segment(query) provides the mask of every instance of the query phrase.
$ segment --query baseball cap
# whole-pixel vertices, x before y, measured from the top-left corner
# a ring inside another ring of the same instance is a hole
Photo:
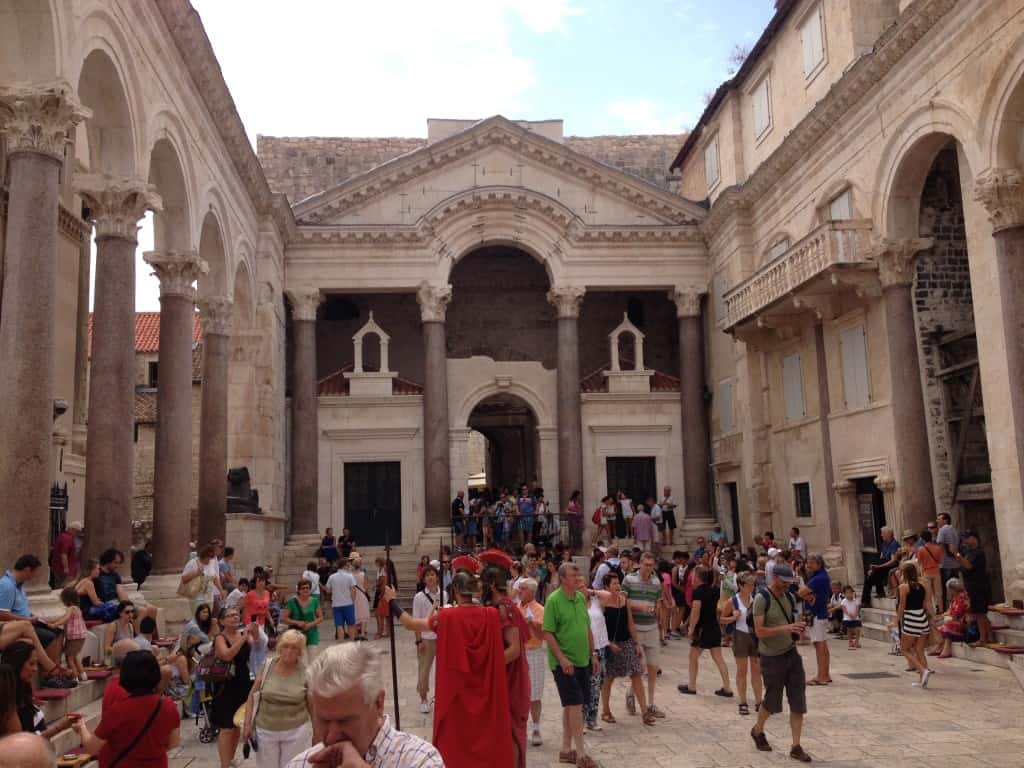
[[[785,583],[789,584],[796,583],[798,580],[789,566],[782,564],[776,564],[772,570],[773,577],[777,577]]]
[[[774,547],[772,547],[767,550],[767,555],[770,557],[774,557],[780,554],[781,550]]]

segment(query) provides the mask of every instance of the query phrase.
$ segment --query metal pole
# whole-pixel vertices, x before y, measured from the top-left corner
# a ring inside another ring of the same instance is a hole
[[[395,729],[401,730],[398,686],[397,679],[397,665],[395,631],[393,615],[389,611],[387,617],[389,632],[393,686]],[[395,587],[391,582],[391,568],[389,534],[387,525],[385,525],[384,533],[385,539],[385,551],[386,559],[385,568],[388,585]]]

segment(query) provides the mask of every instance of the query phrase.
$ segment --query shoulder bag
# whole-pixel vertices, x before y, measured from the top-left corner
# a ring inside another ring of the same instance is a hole
[[[200,564],[196,563],[199,570],[199,575],[187,582],[182,579],[179,583],[177,590],[177,594],[188,599],[194,599],[205,591],[209,581]]]
[[[126,748],[119,753],[110,764],[111,768],[114,768],[136,747],[143,736],[148,730],[158,715],[163,702],[163,696],[158,696],[155,708],[142,728],[136,735]]]

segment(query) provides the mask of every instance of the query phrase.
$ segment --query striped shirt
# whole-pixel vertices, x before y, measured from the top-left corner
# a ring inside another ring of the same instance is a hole
[[[638,571],[625,576],[621,589],[626,593],[637,629],[646,629],[657,625],[656,604],[662,594],[661,583],[657,575],[653,572],[647,580],[642,579]]]
[[[382,725],[363,758],[371,768],[444,768],[444,763],[437,749],[428,742],[414,735],[397,730],[393,727],[389,716],[385,716]],[[287,768],[312,768],[308,758],[324,749],[321,742],[299,754],[287,764]]]

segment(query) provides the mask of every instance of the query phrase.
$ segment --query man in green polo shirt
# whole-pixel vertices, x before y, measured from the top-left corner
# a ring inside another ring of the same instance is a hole
[[[586,598],[581,590],[583,585],[578,567],[572,561],[562,563],[559,568],[560,587],[548,596],[544,607],[543,630],[548,649],[548,659],[563,708],[563,742],[559,758],[561,762],[572,762],[584,768],[596,765],[586,754],[583,738],[582,705],[589,695],[591,674],[598,666],[591,630]]]

